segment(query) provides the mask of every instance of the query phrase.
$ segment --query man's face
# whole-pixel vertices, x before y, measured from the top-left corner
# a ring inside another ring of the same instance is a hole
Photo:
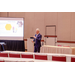
[[[36,30],[36,34],[40,33],[38,32],[40,31]]]

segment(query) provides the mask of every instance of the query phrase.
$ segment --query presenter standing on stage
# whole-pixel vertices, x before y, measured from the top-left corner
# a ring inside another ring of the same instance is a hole
[[[40,53],[41,41],[42,35],[38,32],[40,32],[38,28],[36,29],[36,33],[34,37],[33,35],[34,39],[32,42],[34,42],[34,52],[36,52]]]

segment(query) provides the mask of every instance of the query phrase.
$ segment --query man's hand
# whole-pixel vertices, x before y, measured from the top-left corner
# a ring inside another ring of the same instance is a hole
[[[34,35],[33,37],[36,39],[36,37]]]
[[[31,42],[34,43],[34,41]]]

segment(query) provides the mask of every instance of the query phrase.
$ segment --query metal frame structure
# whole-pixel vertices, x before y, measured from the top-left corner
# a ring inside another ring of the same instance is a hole
[[[45,36],[47,33],[47,27],[55,27],[55,37],[56,35],[56,25],[46,25],[45,30]],[[56,45],[56,36],[55,38],[55,47]],[[46,37],[45,39],[45,45],[46,43]],[[48,37],[47,36],[47,38],[48,38]]]

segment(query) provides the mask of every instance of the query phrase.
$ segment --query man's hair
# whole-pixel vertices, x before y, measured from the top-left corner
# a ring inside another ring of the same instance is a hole
[[[40,31],[38,27],[36,30],[36,31]]]

